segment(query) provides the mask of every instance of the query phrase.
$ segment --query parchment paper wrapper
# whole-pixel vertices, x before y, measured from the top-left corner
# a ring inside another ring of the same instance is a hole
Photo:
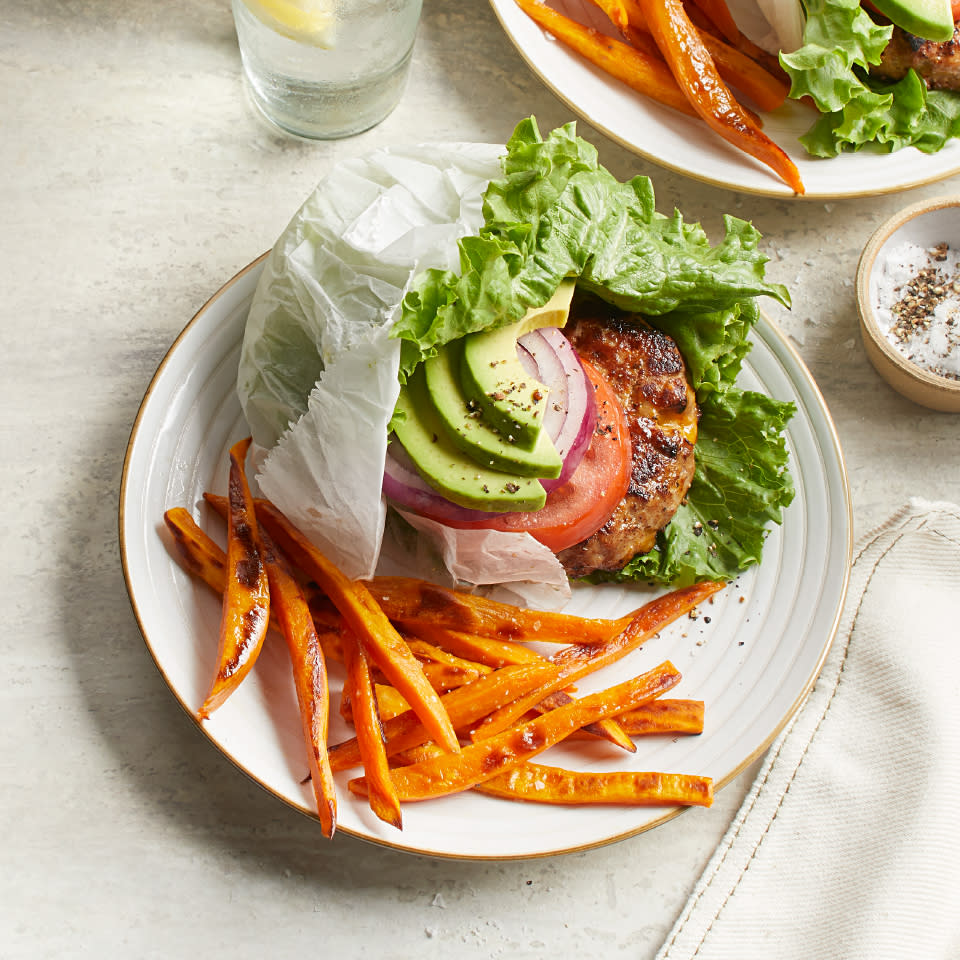
[[[238,373],[239,398],[257,447],[258,485],[349,577],[368,578],[375,574],[380,558],[386,512],[381,490],[389,423],[398,395],[399,342],[388,335],[413,276],[431,266],[459,272],[457,239],[477,232],[482,224],[482,194],[489,180],[501,175],[502,146],[486,144],[433,144],[384,150],[339,165],[322,181],[281,235],[266,262],[249,313]],[[462,584],[515,583],[513,597],[535,606],[559,606],[569,597],[569,587],[556,557],[527,535],[450,530],[428,522],[416,523],[418,531],[434,545],[429,564],[410,555],[405,573],[425,577],[441,558],[450,577]]]

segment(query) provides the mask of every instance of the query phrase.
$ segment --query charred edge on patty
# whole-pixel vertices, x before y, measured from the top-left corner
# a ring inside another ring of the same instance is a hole
[[[898,27],[894,27],[891,39],[883,53],[880,64],[872,66],[870,70],[872,75],[892,81],[902,79],[911,68],[923,79],[929,89],[960,91],[960,30],[956,25],[953,39],[941,42],[925,40],[909,33]]]
[[[557,554],[569,577],[583,577],[598,571],[618,571],[633,558],[654,548],[657,533],[669,523],[686,495],[694,475],[694,452],[698,415],[694,393],[687,380],[685,363],[674,341],[637,314],[625,314],[600,301],[590,298],[575,302],[565,333],[579,354],[598,368],[622,405],[631,429],[632,465],[629,490],[602,528],[589,538]]]

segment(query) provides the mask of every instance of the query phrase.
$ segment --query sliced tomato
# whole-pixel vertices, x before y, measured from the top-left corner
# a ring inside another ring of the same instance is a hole
[[[600,529],[626,494],[629,486],[631,467],[631,442],[629,426],[618,398],[594,366],[580,358],[594,386],[598,417],[594,435],[581,463],[569,481],[549,494],[541,510],[500,514],[487,520],[469,522],[441,520],[445,525],[461,529],[491,529],[510,532],[527,532],[555,553],[584,540]]]

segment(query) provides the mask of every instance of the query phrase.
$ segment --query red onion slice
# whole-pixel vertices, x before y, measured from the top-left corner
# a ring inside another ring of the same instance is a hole
[[[538,367],[541,380],[550,390],[543,424],[564,462],[561,474],[557,478],[540,480],[547,492],[567,482],[581,461],[589,445],[596,423],[596,409],[593,386],[586,374],[572,345],[558,328],[546,327],[527,333],[519,342],[532,356]]]
[[[546,327],[528,333],[518,340],[518,356],[525,370],[549,388],[549,394],[543,425],[564,462],[558,478],[539,480],[548,493],[567,482],[578,467],[590,443],[597,419],[594,389],[572,345],[558,328]],[[383,492],[392,502],[441,521],[481,522],[502,514],[470,509],[453,503],[427,484],[402,446],[395,440],[388,445],[383,484]]]
[[[383,493],[390,500],[399,505],[441,521],[446,520],[467,522],[484,521],[502,514],[470,509],[454,503],[427,484],[400,443],[394,439],[388,444],[383,482]]]

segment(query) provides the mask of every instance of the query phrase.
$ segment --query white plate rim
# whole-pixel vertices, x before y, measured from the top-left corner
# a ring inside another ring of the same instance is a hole
[[[232,763],[252,780],[292,808],[316,821],[316,813],[284,796],[268,782],[218,743],[204,724],[197,720],[195,713],[167,672],[162,656],[153,640],[138,600],[139,585],[135,580],[129,523],[132,469],[139,445],[144,441],[143,424],[155,390],[189,334],[202,324],[216,323],[217,306],[243,282],[250,286],[250,295],[268,251],[242,269],[207,300],[180,332],[160,362],[144,395],[131,430],[124,459],[119,496],[118,527],[122,569],[132,609],[145,644],[161,676],[193,723]],[[825,433],[817,438],[826,442],[836,459],[837,473],[832,479],[835,492],[841,497],[846,528],[831,559],[832,564],[841,568],[842,582],[838,584],[829,621],[823,625],[823,640],[812,669],[790,703],[756,746],[729,770],[714,778],[715,789],[720,790],[763,754],[795,714],[814,685],[836,635],[846,595],[853,549],[852,530],[852,509],[848,479],[836,429],[819,389],[797,352],[786,337],[765,314],[755,330],[780,359],[804,372],[803,390],[824,418],[817,425]],[[524,860],[577,852],[620,841],[647,831],[674,818],[689,808],[677,807],[634,827],[585,842],[519,853],[486,855],[429,849],[387,836],[379,836],[338,823],[337,831],[396,850],[446,859],[465,860]]]

